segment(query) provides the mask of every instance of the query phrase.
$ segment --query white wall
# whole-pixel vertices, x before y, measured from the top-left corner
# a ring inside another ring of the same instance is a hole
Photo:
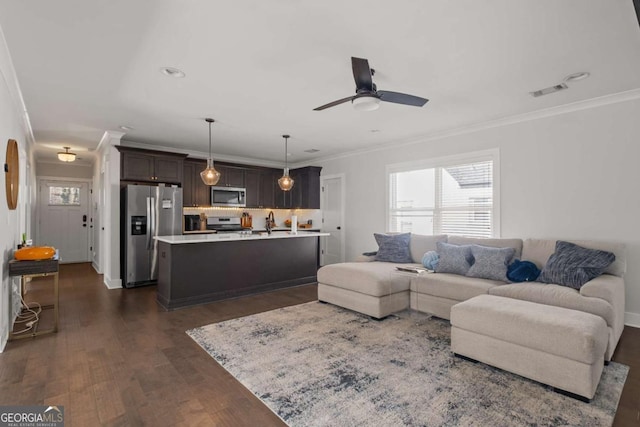
[[[98,189],[99,193],[98,205],[99,217],[97,225],[99,229],[98,243],[99,247],[97,270],[104,274],[104,284],[111,289],[122,288],[122,282],[120,276],[120,155],[115,146],[120,144],[120,139],[124,134],[120,132],[105,132],[97,150],[97,157],[94,178],[94,188]]]
[[[87,164],[80,164],[60,162],[46,162],[38,161],[36,164],[36,176],[57,177],[89,179],[93,179],[93,165]]]
[[[385,165],[413,160],[457,154],[491,148],[499,148],[501,173],[501,233],[503,237],[589,239],[620,241],[627,243],[626,306],[628,324],[640,326],[640,199],[640,166],[640,100],[636,99],[446,137],[394,148],[387,148],[320,162],[323,175],[346,173],[346,222],[347,260],[352,259],[363,251],[375,250],[376,245],[371,233],[385,229]]]
[[[16,210],[8,210],[5,196],[0,197],[0,247],[2,251],[2,282],[0,286],[0,350],[4,349],[8,337],[9,331],[19,307],[19,279],[8,277],[8,261],[13,258],[13,251],[19,242],[23,232],[32,236],[35,177],[33,173],[32,141],[30,129],[20,91],[3,34],[0,29],[0,155],[4,161],[8,139],[15,139],[18,143],[20,162],[19,181],[20,179],[18,206]],[[1,173],[0,188],[4,194],[5,182],[5,174]]]

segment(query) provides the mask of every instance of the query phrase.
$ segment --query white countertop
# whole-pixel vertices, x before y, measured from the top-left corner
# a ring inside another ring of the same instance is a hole
[[[161,236],[155,237],[156,240],[171,244],[201,243],[210,242],[223,242],[243,240],[254,240],[275,239],[290,238],[313,237],[329,236],[329,233],[317,232],[298,231],[297,234],[292,234],[288,231],[274,231],[269,236],[266,232],[258,234],[244,235],[237,233],[203,234],[180,235],[168,236]]]

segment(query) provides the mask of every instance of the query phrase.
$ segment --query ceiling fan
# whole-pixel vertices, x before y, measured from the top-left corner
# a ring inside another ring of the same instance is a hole
[[[356,94],[321,106],[314,109],[314,111],[320,111],[346,102],[351,101],[355,109],[367,111],[378,109],[380,101],[390,102],[400,104],[421,107],[425,105],[428,101],[427,99],[407,94],[382,90],[378,91],[376,86],[371,79],[375,72],[370,66],[367,59],[351,57],[353,73],[356,85]]]

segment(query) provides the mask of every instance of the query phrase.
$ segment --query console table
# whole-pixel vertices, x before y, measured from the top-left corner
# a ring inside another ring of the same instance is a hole
[[[58,320],[59,292],[58,288],[59,270],[59,263],[58,259],[48,259],[50,260],[21,261],[13,260],[9,261],[9,276],[21,276],[21,296],[24,296],[26,282],[27,278],[49,276],[53,276],[54,280],[53,286],[54,298],[53,304],[40,306],[42,310],[49,309],[53,309],[54,319],[54,324],[51,329],[43,330],[38,330],[39,320],[35,321],[32,330],[19,334],[10,333],[9,340],[13,340],[37,336],[49,333],[55,333],[58,329]],[[26,311],[28,307],[23,306],[22,312]]]

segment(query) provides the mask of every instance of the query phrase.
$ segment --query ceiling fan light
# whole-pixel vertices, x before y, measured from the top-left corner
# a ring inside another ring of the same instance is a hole
[[[372,111],[378,109],[380,101],[378,97],[366,95],[368,96],[360,96],[353,99],[352,102],[353,108],[358,111]]]
[[[69,152],[70,147],[62,147],[66,150],[63,152],[59,152],[58,151],[57,156],[60,161],[67,162],[71,162],[75,161],[76,157],[76,154],[74,153]]]

